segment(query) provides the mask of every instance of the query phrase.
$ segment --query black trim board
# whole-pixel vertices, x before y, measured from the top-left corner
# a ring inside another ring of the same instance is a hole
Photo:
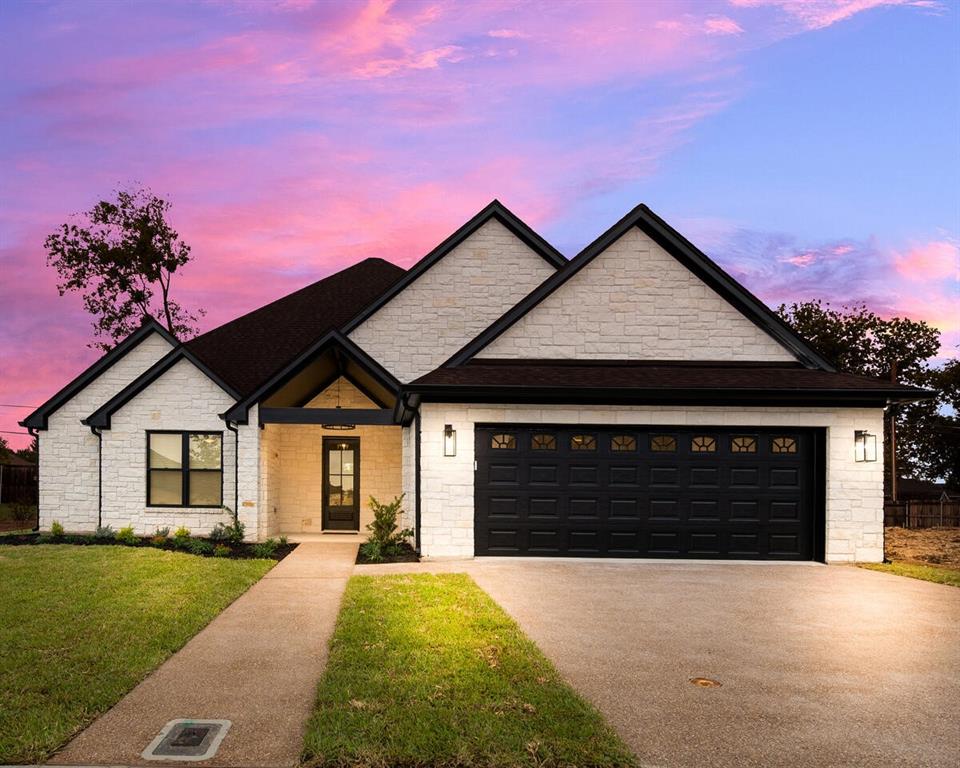
[[[616,388],[567,388],[531,386],[459,385],[405,385],[404,392],[408,395],[419,395],[422,400],[431,402],[504,403],[527,404],[684,405],[719,406],[798,406],[879,408],[891,402],[912,401],[919,398],[912,397],[904,399],[902,390],[878,390],[874,391],[833,389],[797,389],[783,390],[761,389],[736,389],[674,388],[666,389]]]
[[[181,360],[187,360],[231,397],[236,399],[239,395],[217,375],[188,350],[182,344],[162,358],[135,379],[89,416],[81,421],[92,429],[110,429],[112,415]]]
[[[490,219],[496,219],[538,255],[558,270],[565,268],[568,262],[562,254],[499,201],[495,199],[410,268],[404,276],[381,296],[343,326],[341,330],[345,334],[349,334],[428,270],[432,266],[453,250]]]
[[[374,359],[340,332],[333,329],[312,344],[247,397],[237,400],[236,404],[230,408],[224,416],[228,420],[243,424],[247,424],[249,408],[267,397],[300,372],[317,356],[333,347],[337,348],[389,392],[400,393],[400,382]]]
[[[396,425],[393,408],[369,408],[365,409],[345,408],[308,408],[286,407],[261,407],[258,412],[260,423],[295,424],[344,424],[367,425]]]
[[[835,368],[804,341],[761,301],[644,204],[640,204],[590,244],[569,262],[568,266],[550,277],[444,363],[444,367],[461,365],[477,354],[576,274],[634,226],[639,227],[669,253],[762,330],[779,342],[807,367],[834,372]]]
[[[179,345],[179,341],[165,328],[153,318],[148,316],[144,320],[140,327],[125,338],[19,423],[23,427],[31,429],[47,430],[50,416],[93,381],[154,333],[158,334],[175,348]]]

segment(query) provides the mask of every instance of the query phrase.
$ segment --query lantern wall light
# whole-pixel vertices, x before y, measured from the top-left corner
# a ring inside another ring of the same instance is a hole
[[[456,455],[456,432],[450,424],[446,424],[444,427],[444,439],[443,443],[444,447],[444,457],[452,457]]]
[[[877,439],[876,435],[864,430],[855,430],[855,462],[873,462],[877,461]]]

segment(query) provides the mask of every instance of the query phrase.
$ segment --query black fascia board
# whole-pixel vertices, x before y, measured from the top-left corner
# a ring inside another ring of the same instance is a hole
[[[110,429],[112,415],[118,410],[158,379],[179,361],[186,359],[232,398],[237,398],[238,394],[217,374],[182,345],[180,345],[162,358],[122,389],[99,408],[80,422],[94,429]]]
[[[428,270],[432,266],[453,250],[490,219],[497,220],[542,258],[558,270],[565,268],[568,263],[567,259],[554,247],[525,223],[498,200],[495,199],[409,269],[403,277],[376,300],[365,308],[341,328],[342,333],[349,334]]]
[[[148,316],[138,329],[134,331],[125,338],[19,423],[23,427],[30,429],[47,430],[49,417],[67,402],[155,332],[176,348],[180,343],[169,331],[153,318]]]
[[[405,386],[405,392],[418,395],[424,402],[476,402],[536,404],[649,405],[700,405],[779,406],[882,407],[893,402],[906,402],[932,398],[936,394],[925,389],[910,393],[897,388],[877,390],[811,389],[776,390],[760,388],[716,389],[692,388],[629,388],[505,386],[499,385],[414,385]]]
[[[740,311],[745,316],[787,347],[806,367],[835,372],[835,367],[811,348],[765,305],[645,205],[640,204],[628,213],[574,257],[565,268],[550,277],[481,333],[447,360],[442,367],[450,367],[464,364],[570,279],[634,226],[638,226],[673,256]]]
[[[400,382],[381,365],[339,331],[334,330],[328,332],[300,353],[296,358],[285,365],[253,392],[237,401],[224,415],[225,419],[232,422],[247,424],[249,408],[268,397],[291,378],[301,371],[319,354],[331,347],[338,347],[355,363],[362,368],[390,392],[399,392]]]

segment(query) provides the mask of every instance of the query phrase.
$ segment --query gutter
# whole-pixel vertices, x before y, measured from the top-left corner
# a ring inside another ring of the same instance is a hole
[[[97,528],[102,528],[102,428],[91,426],[90,428],[93,434],[97,436],[98,442],[98,507]]]

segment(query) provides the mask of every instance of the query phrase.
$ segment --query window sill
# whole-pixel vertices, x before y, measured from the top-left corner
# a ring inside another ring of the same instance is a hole
[[[144,508],[145,514],[152,515],[167,515],[178,512],[212,514],[222,514],[227,515],[232,514],[227,510],[218,506],[213,506],[209,507],[203,506],[189,506],[171,505],[169,506],[149,506]]]

